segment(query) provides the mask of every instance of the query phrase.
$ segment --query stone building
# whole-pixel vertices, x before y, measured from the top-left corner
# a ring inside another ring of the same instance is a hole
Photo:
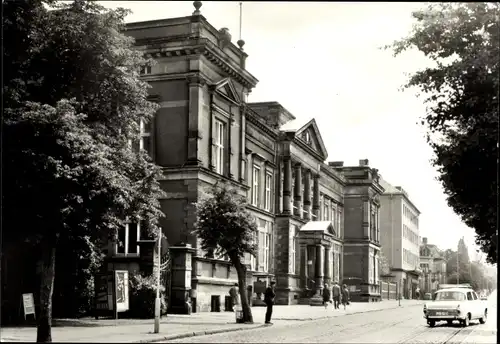
[[[423,293],[433,293],[438,289],[440,284],[445,284],[447,276],[447,263],[442,252],[438,249],[436,245],[429,244],[427,238],[423,236],[420,248],[420,266],[422,273],[420,280],[420,288]]]
[[[199,247],[198,239],[189,234],[197,217],[193,204],[212,185],[221,180],[228,182],[248,199],[248,209],[256,219],[259,231],[256,238],[259,247],[257,257],[246,256],[244,261],[248,268],[247,283],[251,287],[254,304],[262,303],[262,288],[272,280],[277,282],[276,304],[318,303],[324,283],[343,282],[353,286],[353,296],[365,301],[377,300],[380,295],[377,282],[376,259],[379,248],[378,211],[378,197],[383,191],[378,182],[378,173],[364,159],[358,167],[344,167],[338,163],[325,164],[328,155],[315,120],[299,121],[278,102],[248,103],[247,96],[257,84],[257,79],[245,69],[246,54],[243,50],[244,42],[240,39],[235,46],[227,29],[216,30],[200,13],[201,2],[194,2],[196,9],[192,16],[127,24],[126,33],[136,39],[136,48],[156,61],[155,65],[142,69],[143,78],[151,85],[150,98],[161,106],[151,123],[141,123],[142,129],[138,147],[148,151],[153,159],[163,170],[161,185],[167,196],[159,201],[166,216],[160,220],[173,258],[170,312],[187,313],[186,301],[190,301],[195,312],[224,310],[223,303],[229,289],[237,280],[236,272],[225,257],[207,256]],[[119,235],[119,244],[110,244],[107,269],[151,270],[152,250],[142,239],[140,225],[130,223]],[[349,272],[346,280],[344,268]]]
[[[408,194],[402,187],[398,186],[394,187],[385,180],[381,179],[381,183],[385,190],[380,197],[381,211],[380,219],[381,223],[381,241],[382,249],[388,261],[393,277],[393,282],[397,282],[401,287],[401,291],[403,298],[412,299],[419,284],[419,279],[421,274],[420,267],[420,244],[419,219],[420,212],[410,198]]]

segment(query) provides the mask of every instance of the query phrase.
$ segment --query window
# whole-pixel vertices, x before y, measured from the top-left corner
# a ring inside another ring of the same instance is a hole
[[[472,293],[471,292],[467,292],[467,299],[468,301],[472,301],[473,299]]]
[[[247,170],[247,164],[246,160],[242,159],[241,162],[241,166],[240,179],[242,180],[246,180]]]
[[[257,258],[254,255],[250,254],[249,253],[250,259],[250,270],[252,271],[256,271],[256,262]],[[257,242],[257,233],[254,232],[253,235],[254,242]]]
[[[323,217],[324,221],[328,221],[329,219],[330,212],[329,209],[329,202],[325,196],[323,204]]]
[[[271,209],[271,191],[272,175],[270,172],[266,172],[265,187],[265,199],[264,206],[265,210],[270,211]]]
[[[258,247],[258,271],[268,272],[269,268],[270,259],[271,223],[263,220],[259,220]]]
[[[252,205],[257,206],[259,205],[259,195],[260,169],[258,166],[254,165],[253,167],[252,180]]]
[[[152,67],[150,66],[145,66],[141,68],[140,73],[142,75],[147,75],[152,73]]]
[[[139,147],[141,150],[145,150],[149,155],[150,156],[152,156],[151,137],[151,128],[150,123],[148,120],[147,122],[141,119],[140,122],[140,136]]]
[[[140,239],[140,224],[136,223],[127,222],[124,227],[118,230],[118,236],[116,246],[116,254],[126,256],[135,256],[139,255],[139,247],[138,242]]]
[[[338,232],[339,230],[337,226],[338,226],[337,221],[335,205],[334,205],[332,201],[331,214],[331,219],[333,227],[336,231],[337,235],[339,234]]]
[[[309,142],[310,144],[311,140],[310,134],[307,130],[304,135],[305,140],[308,144]]]
[[[220,174],[224,174],[224,153],[225,127],[224,123],[220,121],[216,120],[215,123],[215,171]]]
[[[296,272],[296,253],[297,237],[298,231],[296,227],[294,226],[293,236],[291,239],[291,248],[290,246],[291,255],[290,260],[291,258],[290,267],[290,272],[291,274],[295,274]]]
[[[341,209],[339,208],[337,212],[337,217],[338,215],[337,222],[337,229],[340,237],[343,238],[343,229],[341,225],[342,225],[342,216],[343,214]]]

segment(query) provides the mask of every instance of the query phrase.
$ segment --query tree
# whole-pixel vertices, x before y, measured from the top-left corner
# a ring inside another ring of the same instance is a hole
[[[139,121],[151,119],[157,106],[147,100],[149,86],[139,78],[139,69],[151,61],[144,60],[141,54],[133,49],[133,40],[121,34],[126,9],[108,10],[91,1],[80,1],[58,6],[56,10],[48,11],[42,1],[8,0],[3,2],[4,56],[4,73],[3,162],[3,245],[17,245],[21,242],[29,242],[38,254],[42,268],[41,275],[37,337],[37,342],[51,342],[52,299],[55,277],[56,249],[66,243],[78,241],[86,244],[91,251],[98,252],[103,243],[114,238],[127,217],[135,221],[141,221],[145,230],[155,231],[158,218],[162,215],[158,199],[162,194],[157,180],[161,173],[145,152],[135,152],[130,149],[129,140],[135,140],[139,133]]]
[[[389,45],[397,56],[407,49],[416,48],[434,62],[434,66],[420,71],[411,76],[406,86],[419,88],[427,97],[425,101],[428,106],[428,112],[421,122],[428,127],[427,139],[435,154],[433,164],[439,171],[439,179],[443,186],[447,197],[448,203],[468,226],[475,229],[477,243],[486,254],[489,262],[497,262],[497,200],[498,188],[497,181],[498,101],[499,78],[500,32],[499,3],[434,3],[423,9],[412,13],[417,22],[411,34],[406,38]]]
[[[246,253],[256,256],[257,246],[254,242],[254,238],[257,231],[257,226],[254,218],[246,209],[246,200],[242,197],[238,195],[236,190],[223,183],[214,185],[208,194],[195,203],[197,214],[197,220],[194,226],[193,234],[197,236],[201,242],[201,249],[206,251],[208,256],[214,253],[218,255],[227,255],[235,268],[238,276],[238,282],[242,305],[244,322],[253,323],[253,317],[248,302],[246,286],[246,267],[242,261]]]

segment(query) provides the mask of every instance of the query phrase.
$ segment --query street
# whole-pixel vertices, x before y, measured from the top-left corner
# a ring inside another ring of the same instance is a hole
[[[277,320],[269,327],[252,330],[212,335],[169,341],[175,343],[258,343],[389,343],[496,343],[497,323],[496,296],[489,301],[490,305],[489,317],[486,324],[480,325],[478,321],[471,321],[471,325],[466,328],[460,327],[458,322],[449,327],[445,322],[439,323],[433,328],[428,327],[424,319],[421,306],[396,309],[390,309],[367,313],[346,315],[339,317],[310,321]],[[334,312],[331,308],[324,312]]]

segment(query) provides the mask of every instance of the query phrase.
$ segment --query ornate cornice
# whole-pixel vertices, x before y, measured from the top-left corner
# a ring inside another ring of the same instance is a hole
[[[138,41],[136,45],[146,45],[143,52],[146,58],[150,58],[190,56],[203,56],[208,60],[223,70],[227,75],[246,87],[246,88],[251,89],[255,87],[258,81],[257,79],[244,69],[233,63],[225,53],[217,50],[220,50],[215,44],[206,38],[200,38],[196,39],[186,39],[184,46],[170,47],[166,47],[158,46],[161,43],[168,43],[164,40],[152,41]],[[151,43],[153,43],[157,46],[152,46]],[[169,41],[171,41],[172,37],[169,37]]]
[[[269,128],[252,109],[248,107],[246,107],[246,119],[251,123],[268,135],[274,140],[278,140],[278,132]]]
[[[345,178],[343,178],[336,173],[327,165],[323,163],[321,163],[320,166],[320,171],[323,172],[327,175],[334,179],[334,180],[338,182],[343,186],[347,185],[346,184],[346,182]]]
[[[324,157],[307,144],[302,140],[297,137],[295,137],[293,141],[293,143],[308,153],[321,162],[322,162],[327,158],[325,157]]]

